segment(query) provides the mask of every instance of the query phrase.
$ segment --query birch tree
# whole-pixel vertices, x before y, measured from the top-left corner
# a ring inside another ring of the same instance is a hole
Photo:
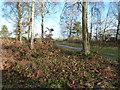
[[[22,18],[21,7],[20,0],[17,2],[18,15],[18,28],[17,26],[18,34],[18,40],[21,41],[22,41]]]

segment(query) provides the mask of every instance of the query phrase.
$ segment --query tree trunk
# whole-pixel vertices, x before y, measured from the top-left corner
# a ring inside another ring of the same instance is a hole
[[[96,36],[95,37],[97,42],[98,40],[98,26],[96,29]]]
[[[28,25],[28,40],[30,43],[31,37],[31,16],[29,17],[29,21],[30,23]]]
[[[77,29],[77,35],[79,38],[79,31]]]
[[[70,25],[69,35],[69,39],[70,39],[72,31],[72,27]]]
[[[69,33],[69,38],[68,36],[69,40],[72,34],[72,19],[70,22]]]
[[[118,39],[119,32],[120,26],[120,12],[118,12],[118,23],[116,35],[116,42]]]
[[[31,24],[32,22],[31,31],[31,49],[35,48],[34,47],[34,2],[35,4],[34,0],[32,0],[32,11],[31,15],[32,13],[31,17],[32,15]]]
[[[120,21],[119,19],[118,23],[116,35],[116,42],[118,39],[119,32],[120,26]]]
[[[83,42],[83,49],[86,55],[90,54],[90,44],[88,32],[87,21],[87,2],[83,2],[82,7],[82,28]]]
[[[41,28],[41,39],[45,38],[44,37],[44,1],[42,0],[42,5],[41,3],[42,8],[41,17],[42,17]]]
[[[21,41],[22,41],[22,16],[20,8],[20,1],[17,2],[18,15],[18,28],[17,26],[18,32],[18,40]]]
[[[93,17],[92,19],[93,15],[93,6],[91,9],[91,24],[90,31],[91,29],[90,34],[90,41],[92,37],[92,28],[93,24],[92,21]]]
[[[69,40],[71,36],[71,30],[70,28],[69,35]]]

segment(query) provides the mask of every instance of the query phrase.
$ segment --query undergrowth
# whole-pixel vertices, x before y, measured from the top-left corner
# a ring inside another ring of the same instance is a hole
[[[42,43],[38,41],[35,42],[34,50],[30,50],[28,44],[13,40],[4,40],[3,43],[2,47],[3,55],[2,57],[4,58],[2,62],[3,62],[3,66],[7,66],[1,70],[3,70],[3,87],[6,88],[20,87],[29,88],[37,88],[35,87],[44,88],[120,88],[120,78],[118,72],[119,74],[119,63],[115,61],[111,61],[103,58],[102,57],[95,54],[91,54],[86,56],[83,51],[76,51],[68,49],[63,49],[56,46],[49,42],[46,42]],[[11,59],[9,59],[9,56],[11,56]]]

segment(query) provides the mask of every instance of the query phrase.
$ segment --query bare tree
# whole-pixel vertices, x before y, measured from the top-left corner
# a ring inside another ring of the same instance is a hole
[[[118,3],[118,22],[116,35],[116,42],[118,39],[118,37],[120,33],[119,34],[120,28],[120,0]]]
[[[86,55],[89,54],[90,54],[90,44],[88,31],[87,22],[87,9],[88,11],[87,7],[88,3],[87,2],[83,2],[82,5],[82,28],[83,42],[83,49]]]
[[[41,35],[42,33],[41,38],[42,40],[44,37],[44,0],[42,0],[41,7],[42,8],[41,15],[42,19],[41,26]]]
[[[39,2],[34,3],[36,4],[35,9],[36,14],[37,12],[37,17],[40,18],[41,20],[40,19],[41,23],[41,39],[45,38],[44,37],[44,32],[45,34],[44,28],[44,24],[45,20],[47,17],[48,16],[51,14],[57,13],[56,12],[56,10],[54,10],[58,4],[57,2],[53,2],[50,0],[48,0],[44,1],[46,0],[42,0]],[[40,16],[41,17],[39,17],[39,16]]]
[[[89,7],[88,13],[89,13],[88,17],[89,15],[88,20],[90,20],[88,24],[88,28],[90,29],[90,39],[91,39],[93,35],[96,39],[97,40],[99,36],[99,32],[101,32],[102,28],[102,14],[105,12],[103,11],[105,6],[103,2],[90,2],[88,3]]]
[[[18,15],[18,28],[17,26],[18,32],[18,40],[21,41],[22,41],[22,18],[21,7],[20,0],[17,2]]]
[[[90,34],[90,40],[92,38],[92,34],[93,28],[92,29],[93,25],[92,21],[93,19],[93,8],[95,7],[92,7],[91,10],[91,21]]]
[[[32,10],[31,17],[32,15],[31,23],[32,21],[31,32],[31,49],[35,48],[34,47],[34,6],[35,2],[36,1],[32,0]]]
[[[3,10],[3,15],[6,19],[6,21],[7,19],[9,23],[9,20],[11,24],[12,23],[14,25],[15,29],[15,31],[12,31],[17,35],[17,39],[20,41],[22,41],[22,37],[24,29],[24,27],[23,29],[24,25],[28,25],[29,20],[28,20],[30,12],[31,12],[30,9],[30,5],[29,4],[31,3],[25,2],[21,2],[21,0],[18,0],[18,2],[6,2],[4,3],[4,7],[2,8]],[[31,19],[31,16],[30,17]]]
[[[78,2],[73,2],[75,3],[71,2],[65,2],[64,7],[60,16],[60,24],[62,33],[60,33],[65,35],[66,32],[66,37],[67,35],[69,39],[70,38],[72,34],[72,30],[74,26],[74,23],[79,21],[79,17],[81,12],[80,8],[81,10],[80,4],[79,6]]]

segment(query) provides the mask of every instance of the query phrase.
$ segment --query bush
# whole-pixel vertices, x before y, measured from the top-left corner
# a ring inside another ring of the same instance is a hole
[[[112,42],[116,41],[116,38],[115,37],[111,37],[110,40],[110,41],[114,41]]]

